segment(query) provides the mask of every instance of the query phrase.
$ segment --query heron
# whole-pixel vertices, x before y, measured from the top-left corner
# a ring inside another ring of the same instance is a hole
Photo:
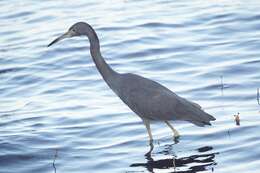
[[[106,62],[101,54],[100,41],[95,31],[91,25],[85,22],[77,22],[70,27],[67,32],[52,41],[48,46],[48,47],[66,38],[85,36],[88,38],[90,45],[90,54],[98,70],[106,83],[121,100],[136,114],[141,118],[147,130],[150,142],[152,144],[153,138],[150,126],[152,121],[162,121],[172,130],[174,138],[178,138],[180,135],[178,131],[170,124],[170,121],[185,121],[201,127],[207,125],[211,125],[210,121],[216,120],[213,116],[203,111],[200,105],[177,95],[169,89],[157,82],[133,73],[119,73],[112,69]]]

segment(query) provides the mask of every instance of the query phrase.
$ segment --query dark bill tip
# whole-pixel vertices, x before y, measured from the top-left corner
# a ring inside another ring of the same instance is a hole
[[[46,46],[49,47],[54,44],[61,40],[63,40],[63,39],[71,37],[71,33],[70,32],[66,32],[66,33],[62,35],[54,40],[49,44]]]
[[[59,41],[59,38],[56,38],[56,39],[51,42],[51,43],[46,46],[49,47]]]

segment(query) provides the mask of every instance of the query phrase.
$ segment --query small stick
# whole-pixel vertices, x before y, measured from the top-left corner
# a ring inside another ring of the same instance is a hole
[[[220,76],[221,80],[221,92],[223,96],[224,85],[223,82],[223,76],[222,75]]]
[[[260,101],[259,96],[260,98],[259,89],[258,87],[257,90],[257,99],[258,105],[260,105]]]
[[[175,158],[174,156],[173,161],[174,173],[176,170],[176,165]]]
[[[56,168],[55,163],[56,159],[58,156],[58,149],[55,149],[55,153],[53,163],[54,173],[56,173]]]

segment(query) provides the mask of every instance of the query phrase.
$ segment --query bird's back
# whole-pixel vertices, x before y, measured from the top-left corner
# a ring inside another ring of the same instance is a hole
[[[118,79],[117,86],[114,90],[124,103],[128,105],[134,112],[142,118],[153,120],[183,120],[191,122],[199,126],[210,125],[210,121],[215,120],[215,118],[202,110],[198,104],[189,101],[177,95],[167,88],[156,82],[146,78],[133,74],[128,73],[126,74],[121,74],[120,78]]]

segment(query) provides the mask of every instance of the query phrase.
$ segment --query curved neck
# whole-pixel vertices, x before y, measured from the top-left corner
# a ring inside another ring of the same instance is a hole
[[[90,53],[95,64],[98,70],[102,76],[103,78],[109,85],[110,87],[110,82],[111,82],[110,78],[113,77],[118,74],[118,73],[113,70],[106,62],[102,56],[100,51],[100,47],[99,40],[96,33],[92,27],[90,25],[86,32],[86,36],[88,37],[90,44]]]

